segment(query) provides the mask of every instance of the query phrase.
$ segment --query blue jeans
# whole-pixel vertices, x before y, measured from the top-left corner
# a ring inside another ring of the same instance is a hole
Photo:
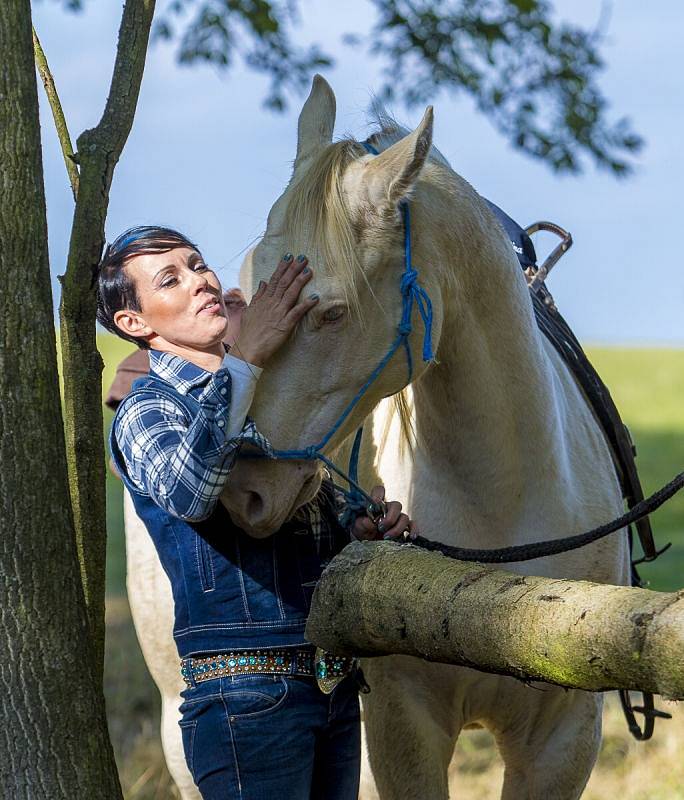
[[[204,800],[344,800],[356,800],[358,795],[360,763],[360,721],[357,683],[353,677],[346,677],[330,695],[323,695],[312,678],[265,675],[238,675],[208,680],[183,691],[181,728],[186,761]]]

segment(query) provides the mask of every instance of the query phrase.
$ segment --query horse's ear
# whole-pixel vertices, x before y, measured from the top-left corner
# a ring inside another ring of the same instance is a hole
[[[372,205],[380,211],[395,211],[398,204],[409,194],[416,182],[429,153],[432,142],[433,124],[433,109],[430,105],[426,110],[422,120],[416,129],[371,160],[367,165],[364,177]]]
[[[336,115],[336,101],[334,93],[327,81],[321,76],[316,74],[313,79],[312,89],[303,107],[299,117],[297,151],[294,167],[295,174],[302,164],[321,149],[331,143]]]
[[[253,257],[256,245],[249,249],[245,255],[239,271],[239,279],[240,289],[243,295],[247,298],[251,298],[255,291],[256,278],[254,274]]]

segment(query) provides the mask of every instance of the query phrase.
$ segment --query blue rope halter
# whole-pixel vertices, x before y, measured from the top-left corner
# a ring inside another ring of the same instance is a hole
[[[363,426],[357,430],[352,448],[348,475],[321,452],[343,424],[352,411],[400,347],[404,347],[407,356],[408,384],[412,380],[413,362],[408,338],[412,330],[412,316],[414,302],[425,326],[422,357],[426,363],[434,360],[432,345],[432,304],[426,291],[418,283],[418,272],[412,264],[410,218],[408,203],[402,200],[400,206],[404,227],[404,271],[401,278],[402,314],[397,330],[397,336],[384,357],[380,360],[363,385],[352,399],[326,434],[319,442],[302,449],[273,450],[273,458],[283,460],[320,460],[330,470],[345,480],[350,485],[350,491],[344,491],[348,509],[349,521],[356,512],[365,508],[366,504],[374,504],[373,498],[358,484],[358,462]],[[370,154],[378,155],[379,151],[365,141],[363,145]]]

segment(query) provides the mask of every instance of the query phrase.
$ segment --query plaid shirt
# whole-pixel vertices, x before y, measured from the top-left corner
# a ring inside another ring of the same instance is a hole
[[[238,436],[229,439],[226,434],[231,400],[231,375],[225,367],[211,373],[173,354],[150,350],[150,372],[167,382],[180,394],[191,396],[199,402],[200,412],[192,419],[182,406],[165,397],[133,393],[123,400],[115,421],[114,435],[123,458],[128,476],[136,488],[147,494],[168,513],[188,521],[199,521],[210,516],[218,500],[242,442],[248,441],[268,454],[273,453],[270,444],[258,431],[249,416]]]

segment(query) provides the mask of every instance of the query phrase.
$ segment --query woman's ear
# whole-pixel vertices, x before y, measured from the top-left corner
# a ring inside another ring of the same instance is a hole
[[[149,327],[140,313],[129,309],[116,311],[113,317],[114,322],[119,329],[127,335],[137,338],[143,338],[152,334],[153,330]]]

